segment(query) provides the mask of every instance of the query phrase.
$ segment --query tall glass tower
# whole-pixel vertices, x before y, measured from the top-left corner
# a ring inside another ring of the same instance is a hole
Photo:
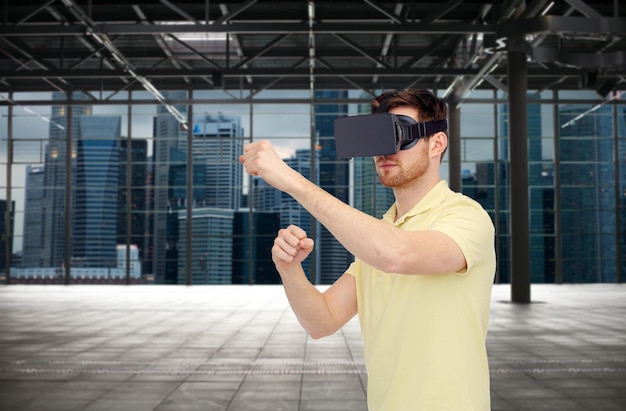
[[[241,206],[242,194],[243,169],[237,160],[239,156],[243,151],[243,131],[239,117],[235,117],[219,115],[215,116],[206,115],[195,118],[193,128],[193,142],[192,150],[194,161],[199,164],[203,164],[206,170],[206,180],[204,186],[206,197],[206,206],[223,209],[238,210]],[[184,139],[181,143],[181,151],[186,152],[188,143]]]
[[[233,233],[233,213],[241,207],[243,170],[237,159],[243,149],[243,131],[239,117],[217,116],[204,115],[195,117],[193,121],[191,147],[188,142],[187,131],[180,127],[175,118],[159,106],[155,126],[153,252],[155,283],[186,283],[187,271],[191,272],[193,283],[224,283],[227,277],[231,281],[232,244],[227,249],[222,246],[226,237],[230,243]],[[192,253],[192,262],[203,261],[208,257],[210,264],[200,270],[196,263],[186,268],[186,252]],[[228,269],[220,273],[209,271],[215,261],[228,262]],[[187,243],[187,218],[193,218],[192,236],[195,241],[190,247]],[[192,199],[187,198],[187,170],[192,167]],[[169,92],[168,98],[184,98],[184,92]],[[185,215],[189,201],[192,208],[192,216]],[[187,164],[187,153],[191,150],[192,164]],[[224,218],[221,210],[225,210],[230,217]],[[221,245],[217,248],[212,241],[219,241]],[[180,107],[179,111],[186,112],[186,108]],[[228,237],[223,236],[228,230]]]
[[[151,247],[152,263],[152,271],[155,283],[177,283],[177,261],[178,215],[177,210],[183,208],[186,198],[184,181],[178,186],[179,190],[175,191],[171,183],[173,174],[185,174],[186,160],[180,146],[182,141],[186,140],[187,132],[170,112],[162,104],[156,107],[157,114],[154,120],[154,127],[152,185],[153,189],[152,202],[152,213],[149,223],[152,229]],[[182,99],[187,97],[187,91],[166,91],[163,96],[170,99]],[[187,105],[176,105],[176,109],[186,117]],[[179,197],[173,196],[177,193],[183,195]]]
[[[565,105],[559,109],[561,171],[560,169],[562,208],[561,214],[563,254],[562,261],[565,282],[616,282],[616,252],[615,229],[616,214],[614,186],[615,182],[614,158],[623,158],[614,155],[612,106],[604,105],[564,127],[566,123],[591,109],[591,105]]]
[[[0,215],[4,216],[9,215],[9,228],[8,231],[6,226],[7,222],[5,217],[0,222],[0,233],[4,234],[0,236],[0,273],[4,273],[7,261],[10,259],[10,254],[12,254],[13,247],[10,241],[8,245],[8,251],[9,255],[7,255],[7,237],[4,235],[7,231],[12,235],[8,238],[12,238],[14,232],[15,202],[12,200],[9,214],[9,204],[7,200],[0,200]]]
[[[89,105],[62,106],[53,104],[49,132],[49,141],[45,150],[45,168],[43,210],[44,216],[42,228],[43,245],[42,250],[42,266],[58,268],[63,265],[65,253],[65,212],[66,194],[73,197],[69,200],[73,203],[74,190],[66,190],[66,175],[69,170],[72,177],[71,186],[75,188],[76,144],[77,138],[80,134],[80,119],[84,116],[90,116],[93,108]],[[51,95],[53,102],[66,99],[65,93],[55,92]],[[87,100],[87,96],[81,93],[73,93],[73,100]],[[72,147],[67,147],[67,129],[71,129]],[[66,120],[68,107],[72,112],[72,122],[68,125]],[[67,156],[68,150],[72,157],[68,162]],[[59,128],[55,124],[65,125],[64,129]]]
[[[121,117],[84,116],[79,119],[79,135],[77,139],[75,200],[73,212],[73,233],[74,245],[72,255],[73,265],[88,267],[117,267],[117,234],[119,162]]]
[[[178,284],[186,284],[186,273],[190,271],[192,284],[232,284],[233,243],[232,238],[235,212],[232,210],[206,207],[193,209],[193,223],[191,227],[193,240],[190,247],[187,243],[187,213],[183,210],[178,213],[180,221],[179,226],[180,233],[178,243],[179,254],[178,265]],[[191,255],[191,267],[186,267],[186,255],[189,251]]]
[[[118,191],[117,245],[126,245],[127,240],[130,246],[135,245],[144,272],[151,272],[151,256],[148,252],[148,242],[146,237],[147,227],[147,192],[146,187],[148,183],[147,167],[148,142],[144,139],[133,139],[121,138]],[[126,187],[129,181],[131,187]]]
[[[318,104],[315,108],[315,124],[316,136],[321,147],[319,161],[319,186],[337,198],[346,203],[350,202],[349,177],[349,160],[337,158],[334,136],[334,119],[348,114],[348,104],[341,104]],[[320,284],[330,284],[343,274],[353,259],[351,255],[332,235],[323,225],[319,231],[318,252],[320,256],[318,268],[319,276],[318,276]],[[348,91],[328,90],[316,90],[315,98],[338,99],[348,97]]]
[[[45,166],[26,166],[25,197],[23,231],[22,268],[33,268],[42,267],[42,255],[43,241],[42,230],[44,219],[44,190]]]

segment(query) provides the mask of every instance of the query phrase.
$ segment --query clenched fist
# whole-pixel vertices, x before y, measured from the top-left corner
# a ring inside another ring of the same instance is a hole
[[[246,172],[251,175],[256,176],[261,176],[267,183],[280,190],[284,191],[289,188],[290,183],[300,175],[285,163],[279,156],[270,142],[264,140],[244,145],[244,154],[239,156],[239,160],[243,165]]]
[[[299,265],[306,259],[311,252],[314,246],[314,241],[308,237],[305,231],[299,227],[291,224],[288,228],[279,230],[278,235],[274,241],[272,249],[272,259],[278,270],[285,269],[295,264]]]

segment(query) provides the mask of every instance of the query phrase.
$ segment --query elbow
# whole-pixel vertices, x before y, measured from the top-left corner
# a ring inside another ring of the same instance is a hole
[[[388,273],[398,273],[402,272],[403,268],[401,259],[392,259],[385,257],[375,262],[372,266],[383,272]]]
[[[316,332],[308,332],[309,337],[310,337],[315,340],[321,339],[322,338],[328,335],[325,335],[327,334]]]
[[[416,250],[412,249],[405,244],[398,244],[390,253],[388,248],[385,252],[380,252],[372,263],[371,265],[381,271],[387,273],[407,273],[407,267],[409,256],[415,256]]]
[[[318,329],[308,329],[306,330],[308,334],[312,339],[317,340],[331,335],[335,333],[337,329],[333,328],[322,328]]]

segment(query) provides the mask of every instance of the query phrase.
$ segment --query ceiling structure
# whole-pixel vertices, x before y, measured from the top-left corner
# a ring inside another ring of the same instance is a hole
[[[612,91],[626,89],[626,7],[622,0],[519,0],[499,1],[473,0],[409,1],[368,0],[188,0],[184,1],[164,0],[0,0],[0,93],[18,92],[81,91],[102,102],[128,90],[149,90],[156,98],[165,90],[223,90],[235,100],[251,100],[264,90],[358,89],[374,94],[383,89],[421,86],[442,91],[459,102],[474,89],[497,89],[507,92],[507,57],[510,52],[526,53],[528,90],[596,90],[603,99]],[[5,97],[0,104],[11,104]]]

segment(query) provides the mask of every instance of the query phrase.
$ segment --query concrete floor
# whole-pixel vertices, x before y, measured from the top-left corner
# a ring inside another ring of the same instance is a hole
[[[281,286],[21,286],[0,286],[0,410],[129,410],[302,411],[325,410],[366,410],[366,379],[358,321],[354,320],[333,336],[315,341],[305,335],[291,312]],[[492,381],[492,410],[626,410],[626,285],[593,284],[585,285],[532,285],[533,304],[511,304],[509,285],[494,285],[488,346]]]

